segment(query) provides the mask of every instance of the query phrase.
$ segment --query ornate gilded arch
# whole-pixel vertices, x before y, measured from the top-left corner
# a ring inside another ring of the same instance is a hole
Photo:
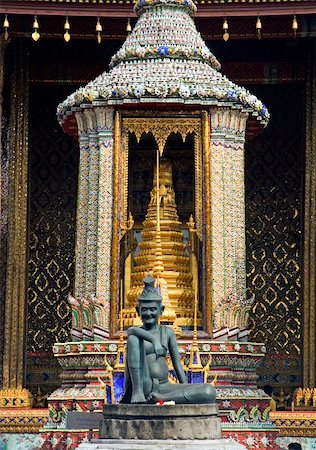
[[[152,118],[145,117],[141,118],[131,118],[130,117],[122,119],[122,166],[121,168],[124,179],[123,185],[123,191],[122,206],[121,210],[122,214],[121,219],[124,225],[127,219],[127,193],[128,175],[127,171],[128,163],[128,147],[130,134],[135,134],[138,143],[143,134],[151,133],[156,141],[160,154],[163,153],[167,140],[172,133],[179,133],[184,141],[187,135],[193,133],[194,137],[195,184],[195,218],[197,225],[199,238],[201,238],[202,216],[201,218],[202,206],[201,202],[202,198],[202,186],[201,182],[202,158],[201,133],[201,121],[200,117],[192,118],[172,118],[168,117]]]
[[[124,113],[117,115],[114,137],[115,141],[114,145],[117,163],[115,176],[116,184],[113,201],[117,212],[118,227],[119,229],[117,241],[113,240],[112,255],[113,261],[111,278],[112,282],[111,330],[112,335],[117,330],[118,296],[118,290],[119,268],[117,262],[119,258],[119,242],[124,235],[127,228],[126,224],[128,219],[128,171],[129,149],[129,136],[134,133],[138,143],[143,134],[151,133],[156,141],[158,149],[162,155],[169,135],[173,133],[179,133],[184,141],[189,133],[194,135],[195,208],[195,217],[197,236],[202,239],[204,222],[203,217],[204,211],[208,215],[209,201],[205,202],[205,208],[202,200],[209,197],[207,193],[202,191],[208,188],[202,186],[202,179],[208,179],[209,173],[208,163],[203,164],[203,154],[208,155],[209,149],[208,114],[198,112],[194,116],[178,117],[154,117],[124,117]],[[207,313],[211,313],[211,294],[206,284],[205,289],[206,307]],[[210,245],[205,245],[206,259],[209,262],[210,254]],[[211,265],[206,263],[206,267]],[[209,160],[206,156],[205,161]]]

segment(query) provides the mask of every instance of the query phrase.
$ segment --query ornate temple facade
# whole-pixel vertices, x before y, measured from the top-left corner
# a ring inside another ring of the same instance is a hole
[[[223,402],[229,386],[245,385],[264,402],[268,400],[254,388],[257,383],[289,410],[296,388],[316,388],[315,337],[315,172],[316,156],[315,79],[316,44],[315,3],[311,1],[247,2],[168,2],[169,6],[142,1],[133,9],[129,2],[3,1],[0,6],[3,36],[0,45],[1,135],[1,197],[0,406],[6,410],[0,418],[5,431],[34,432],[47,420],[47,398],[55,417],[75,393],[83,410],[92,391],[101,402],[98,378],[105,363],[119,369],[117,356],[124,329],[138,321],[133,308],[147,269],[157,273],[167,281],[168,316],[164,319],[176,327],[183,353],[188,355],[194,327],[204,366],[212,356],[214,370],[222,379],[221,410],[229,409]],[[24,407],[27,413],[13,413],[15,425],[9,426],[4,418],[17,407]],[[246,363],[257,368],[258,378],[247,373]],[[160,217],[160,244],[157,240],[157,213]],[[270,448],[260,430],[261,448]],[[301,443],[308,434],[302,421]],[[243,403],[247,416],[254,403]],[[233,375],[225,370],[228,365],[235,368]],[[25,426],[23,416],[30,418],[31,425]],[[235,423],[240,419],[232,413],[230,419]]]

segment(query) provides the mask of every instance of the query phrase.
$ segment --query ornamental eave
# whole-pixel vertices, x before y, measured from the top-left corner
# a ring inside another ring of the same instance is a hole
[[[194,108],[200,110],[219,108],[229,108],[233,110],[237,110],[249,114],[249,118],[247,122],[247,128],[246,135],[250,138],[258,134],[266,126],[268,121],[251,108],[237,103],[232,103],[228,101],[220,101],[216,99],[190,99],[168,98],[161,99],[148,97],[139,99],[131,98],[120,99],[96,100],[90,103],[84,102],[78,106],[72,106],[69,110],[59,117],[59,122],[65,133],[78,138],[78,132],[77,123],[75,117],[75,113],[82,112],[99,107],[112,107],[118,110],[124,108],[125,112],[129,110],[136,111],[138,115],[146,114],[149,108],[155,108],[156,114],[162,113],[165,111],[171,112],[171,108],[175,108],[182,107],[182,114],[186,113],[190,115],[190,111]],[[175,117],[177,113],[177,109],[175,109]]]
[[[58,3],[54,0],[2,0],[0,6],[0,13],[13,14],[22,15],[22,14],[54,15],[58,16],[67,15],[72,17],[76,16],[95,17],[134,17],[135,15],[132,10],[132,5],[137,2],[129,0],[72,0],[71,4],[68,0],[59,0]],[[195,0],[194,2],[198,7],[198,11],[194,17],[229,17],[233,16],[240,17],[263,15],[270,16],[276,15],[311,14],[316,14],[315,0],[234,0],[233,4],[231,0]]]
[[[56,5],[56,0],[3,0],[3,4],[7,3],[14,4],[32,4],[33,6],[38,3],[41,4],[47,4],[45,5],[53,4],[58,7],[58,6],[62,7],[62,4],[69,4],[69,0],[58,0],[58,5]],[[111,3],[117,3],[117,0],[72,0],[72,3],[80,7],[88,4],[91,5],[103,5]],[[256,0],[254,3],[254,0],[234,0],[234,6],[249,4],[254,8],[256,8],[258,4],[266,4],[268,0]],[[315,0],[269,0],[269,4],[278,3],[278,4],[282,3],[286,4],[291,3],[291,7],[295,4],[313,3]],[[207,4],[216,5],[218,4],[224,6],[232,3],[232,0],[195,0],[194,3],[197,4]],[[136,4],[138,1],[124,0],[120,0],[119,4],[120,3],[129,4]]]

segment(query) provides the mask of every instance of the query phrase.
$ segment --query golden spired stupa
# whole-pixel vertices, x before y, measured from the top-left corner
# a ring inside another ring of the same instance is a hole
[[[166,300],[162,290],[162,294],[167,311],[165,321],[174,321],[174,326],[185,328],[194,326],[194,302],[193,277],[189,258],[181,229],[182,225],[178,215],[172,176],[172,164],[170,160],[162,159],[159,165],[159,190],[157,194],[157,169],[155,169],[153,180],[153,187],[150,194],[150,200],[147,211],[146,217],[143,223],[142,239],[139,245],[139,252],[135,258],[135,266],[131,275],[131,282],[132,286],[127,295],[127,301],[123,313],[123,321],[124,327],[140,324],[135,308],[137,304],[137,299],[143,288],[143,279],[151,268],[156,276],[157,252],[157,223],[159,219],[158,233],[160,234],[158,246],[161,247],[161,260],[163,269],[159,275],[163,278],[168,291]],[[202,325],[199,317],[197,324]]]

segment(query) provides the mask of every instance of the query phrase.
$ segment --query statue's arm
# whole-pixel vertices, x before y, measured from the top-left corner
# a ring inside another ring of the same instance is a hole
[[[164,351],[164,350],[159,341],[156,337],[146,330],[142,328],[138,327],[129,327],[127,331],[127,336],[133,335],[143,340],[145,340],[152,343],[157,357],[163,355]]]
[[[187,379],[183,369],[182,363],[181,362],[175,335],[174,331],[170,328],[168,328],[169,337],[168,341],[168,345],[169,351],[173,365],[175,371],[177,376],[180,383],[187,383]]]

